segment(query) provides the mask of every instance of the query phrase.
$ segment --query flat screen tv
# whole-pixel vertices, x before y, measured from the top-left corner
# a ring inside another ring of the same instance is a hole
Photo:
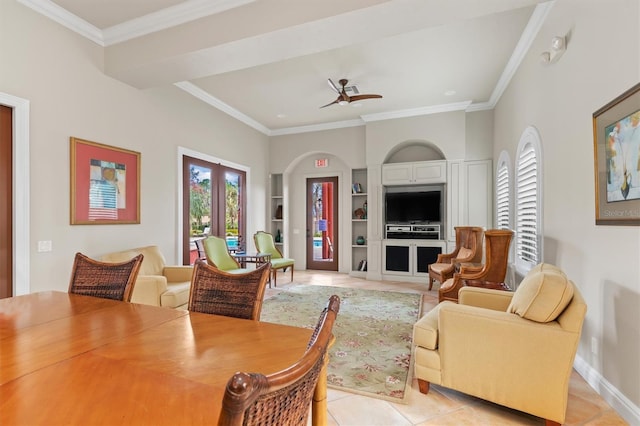
[[[385,205],[386,223],[416,223],[441,222],[442,208],[442,190],[429,190],[431,191],[409,192],[387,192],[385,198]]]

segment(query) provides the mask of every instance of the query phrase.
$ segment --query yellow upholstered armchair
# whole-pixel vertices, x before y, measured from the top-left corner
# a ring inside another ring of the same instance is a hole
[[[452,252],[439,254],[435,263],[429,265],[428,269],[429,275],[429,290],[431,290],[434,281],[438,281],[440,284],[444,283],[447,279],[452,278],[455,271],[455,267],[456,263],[477,263],[482,261],[483,253],[483,239],[484,231],[482,227],[464,226],[454,227],[456,235],[456,246]]]
[[[192,266],[167,266],[165,259],[157,246],[146,246],[108,254],[102,256],[101,260],[105,262],[120,262],[131,259],[139,254],[143,254],[144,258],[141,265],[130,302],[166,307],[186,309],[189,298],[190,285],[193,268]]]
[[[475,287],[462,287],[459,292],[459,304],[444,300],[415,324],[413,333],[414,355],[414,374],[418,381],[420,392],[428,394],[430,382],[546,419],[547,424],[562,424],[565,420],[569,381],[587,307],[578,289],[558,267],[541,263],[532,269],[514,292]]]
[[[274,286],[276,286],[276,274],[278,269],[283,269],[285,272],[288,267],[291,271],[291,279],[293,282],[294,259],[288,258],[284,258],[281,252],[275,245],[274,239],[272,234],[262,231],[258,231],[254,236],[254,241],[257,251],[261,253],[268,253],[271,257],[271,267]]]
[[[206,258],[208,264],[215,267],[220,270],[230,273],[246,273],[250,270],[241,267],[237,260],[231,255],[228,249],[226,239],[215,236],[209,236],[202,241]]]

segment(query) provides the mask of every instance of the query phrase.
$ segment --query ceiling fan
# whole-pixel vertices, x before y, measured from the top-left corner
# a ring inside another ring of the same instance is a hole
[[[359,94],[351,96],[347,95],[345,88],[348,82],[347,78],[339,80],[339,84],[343,87],[340,90],[331,79],[328,79],[328,83],[330,87],[338,93],[337,99],[330,103],[322,106],[319,108],[323,108],[334,104],[345,105],[349,104],[349,103],[365,99],[382,98],[382,96],[377,94]]]

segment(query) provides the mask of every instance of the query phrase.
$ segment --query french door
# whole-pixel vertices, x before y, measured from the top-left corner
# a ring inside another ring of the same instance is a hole
[[[196,241],[204,238],[209,235],[213,235],[226,238],[228,247],[232,250],[242,249],[245,243],[246,221],[246,172],[193,157],[183,156],[183,265],[193,264],[199,256]]]
[[[306,217],[307,215],[306,249],[307,269],[338,271],[338,177],[323,177],[321,178],[308,178],[306,192],[307,208]]]
[[[12,222],[13,196],[12,188],[13,176],[12,161],[13,157],[12,152],[13,137],[12,132],[13,124],[13,112],[12,108],[6,106],[0,105],[0,298],[5,298],[13,296],[13,279],[12,275],[13,267],[13,257]]]

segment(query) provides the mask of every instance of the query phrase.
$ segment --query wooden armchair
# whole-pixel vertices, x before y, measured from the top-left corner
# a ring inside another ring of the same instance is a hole
[[[141,253],[127,261],[119,262],[103,262],[89,258],[81,253],[76,253],[73,266],[68,292],[70,293],[123,301],[130,302],[138,273],[144,256]]]
[[[188,310],[205,313],[255,320],[259,320],[261,312],[266,285],[270,271],[270,265],[266,263],[255,269],[244,273],[231,273],[220,270],[199,259],[194,264],[188,306]]]
[[[296,363],[281,371],[268,375],[253,373],[239,372],[233,375],[227,384],[222,403],[222,407],[218,422],[218,426],[263,425],[297,425],[306,426],[312,399],[319,402],[318,392],[323,392],[318,383],[326,374],[325,370],[328,348],[333,338],[332,329],[339,310],[340,298],[333,294],[321,315],[304,354]],[[326,421],[326,413],[314,411],[313,416]]]
[[[477,263],[481,262],[483,254],[483,241],[484,231],[482,227],[464,226],[459,226],[454,228],[456,233],[456,244],[455,248],[451,253],[443,254],[439,254],[435,263],[429,265],[428,269],[429,273],[429,290],[431,290],[435,280],[442,284],[448,279],[453,277],[456,263]]]
[[[448,300],[457,302],[459,289],[465,286],[483,287],[491,289],[510,290],[504,283],[507,269],[510,243],[513,235],[513,231],[504,229],[493,229],[485,231],[484,238],[486,247],[485,252],[486,257],[485,262],[482,266],[466,266],[462,265],[459,272],[454,273],[453,277],[446,280],[441,286],[439,290],[439,301]]]

